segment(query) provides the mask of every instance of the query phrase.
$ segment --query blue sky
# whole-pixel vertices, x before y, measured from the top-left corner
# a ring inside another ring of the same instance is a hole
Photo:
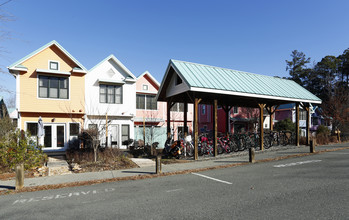
[[[199,63],[266,75],[277,76],[287,76],[285,59],[290,59],[291,51],[296,49],[303,52],[315,62],[327,55],[337,56],[349,47],[349,0],[333,0],[329,1],[315,0],[272,1],[224,0],[207,1],[203,0],[123,0],[62,0],[58,1],[44,0],[13,0],[0,7],[1,13],[11,14],[15,19],[10,22],[0,23],[1,31],[11,32],[10,39],[0,39],[1,49],[7,51],[0,56],[0,66],[6,70],[7,66],[53,40],[58,42],[84,66],[89,69],[111,54],[115,55],[134,75],[138,76],[147,70],[160,82],[164,75],[169,59],[174,59]],[[11,75],[0,74],[0,86],[15,94],[15,80]],[[0,96],[9,97],[8,93],[0,92]],[[0,5],[8,1],[0,0]]]

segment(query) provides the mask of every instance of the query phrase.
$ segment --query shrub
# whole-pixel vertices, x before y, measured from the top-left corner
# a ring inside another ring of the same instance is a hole
[[[3,167],[7,168],[12,169],[18,164],[24,163],[24,169],[30,169],[42,165],[47,159],[47,157],[40,148],[37,148],[36,144],[31,138],[29,134],[22,131],[16,130],[15,132],[9,133],[1,138],[0,143],[0,160]]]
[[[318,127],[316,131],[317,136],[319,134],[324,134],[326,136],[330,136],[330,130],[328,129],[329,128],[323,125],[322,125],[318,126]]]
[[[296,128],[296,124],[291,121],[291,119],[287,119],[289,118],[285,119],[276,123],[275,126],[275,130],[280,131],[290,131],[294,132]]]

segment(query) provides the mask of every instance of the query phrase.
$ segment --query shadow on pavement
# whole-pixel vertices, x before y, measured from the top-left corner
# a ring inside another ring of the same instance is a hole
[[[0,188],[10,189],[11,190],[15,190],[15,187],[11,186],[0,185]]]
[[[214,163],[233,163],[231,164],[236,163],[244,163],[248,161],[214,161]]]
[[[156,172],[151,172],[137,171],[122,171],[122,173],[133,173],[146,174],[153,174]]]

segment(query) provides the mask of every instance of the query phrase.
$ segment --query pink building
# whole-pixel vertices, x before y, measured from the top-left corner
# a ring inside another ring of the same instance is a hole
[[[226,114],[225,110],[219,107],[217,112],[218,122],[218,129],[217,127],[219,133],[225,133],[227,130],[231,133],[248,132],[246,131],[254,132],[258,127],[259,113],[259,109],[255,108],[236,107],[232,107],[229,112],[230,119],[228,125],[228,130],[226,127]],[[199,122],[199,132],[212,131],[213,129],[213,114],[212,116],[213,109],[212,105],[199,105],[199,116],[198,114]],[[264,128],[269,128],[269,116],[265,116],[264,124]]]
[[[166,126],[167,126],[166,120],[167,114],[167,107],[165,102],[156,102],[156,96],[160,86],[159,82],[147,71],[146,71],[137,78],[136,87],[136,116],[134,120],[135,130],[135,141],[145,140],[145,143],[150,145],[155,142],[159,142],[159,147],[162,148],[167,138]],[[179,133],[183,133],[184,130],[183,125],[183,117],[184,103],[176,103],[171,109],[171,127],[174,134],[174,139],[177,139]],[[189,132],[191,133],[192,129],[193,113],[193,104],[188,105],[188,122]],[[145,138],[143,137],[145,132]]]

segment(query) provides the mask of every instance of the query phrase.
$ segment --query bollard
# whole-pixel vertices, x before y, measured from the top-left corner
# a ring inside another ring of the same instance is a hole
[[[251,147],[249,149],[249,161],[250,163],[254,163],[255,161],[255,148]]]
[[[315,153],[315,140],[310,140],[310,153]]]
[[[156,160],[156,174],[160,174],[162,172],[161,167],[161,155],[157,155]]]
[[[17,164],[15,168],[16,178],[15,185],[15,189],[18,190],[22,189],[24,185],[24,164],[22,163],[18,164]]]

